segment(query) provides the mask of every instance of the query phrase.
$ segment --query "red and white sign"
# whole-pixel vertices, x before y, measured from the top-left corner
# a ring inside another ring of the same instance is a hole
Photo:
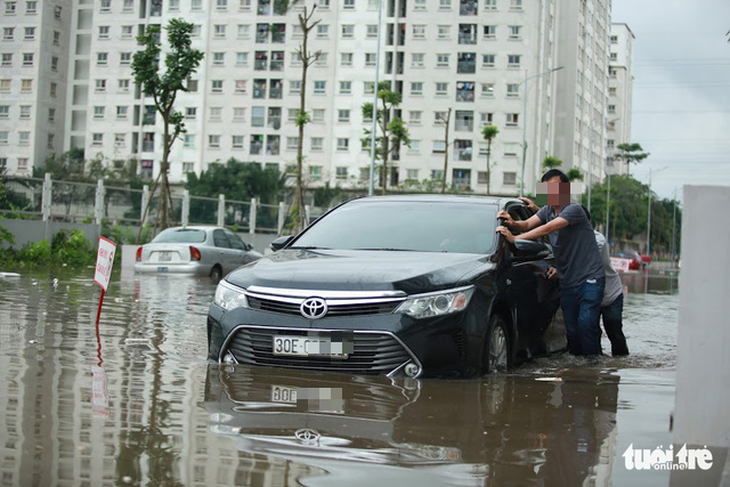
[[[99,241],[94,282],[96,283],[106,292],[109,284],[117,245],[113,242],[103,237],[100,237]]]
[[[617,271],[621,272],[625,272],[629,271],[629,266],[631,259],[620,258],[616,257],[610,257],[612,267]]]

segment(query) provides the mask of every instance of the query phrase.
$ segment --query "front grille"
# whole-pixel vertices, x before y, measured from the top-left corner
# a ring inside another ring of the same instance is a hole
[[[238,363],[253,365],[284,367],[311,370],[346,372],[356,374],[387,374],[411,359],[407,350],[390,334],[379,332],[366,333],[353,331],[353,352],[347,358],[283,356],[274,355],[272,349],[272,336],[277,335],[299,335],[306,334],[306,330],[296,330],[273,328],[240,327],[236,330],[228,345],[227,351],[233,354]]]
[[[351,316],[364,315],[387,314],[392,313],[403,300],[370,303],[346,304],[339,304],[328,301],[328,311],[326,316]],[[248,303],[251,308],[263,311],[294,315],[300,315],[300,305],[271,299],[266,299],[248,295]]]

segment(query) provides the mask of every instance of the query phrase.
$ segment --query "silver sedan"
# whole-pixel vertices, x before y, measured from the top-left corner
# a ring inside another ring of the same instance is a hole
[[[161,232],[149,243],[139,247],[136,252],[135,273],[170,273],[200,276],[208,276],[217,281],[224,275],[238,267],[259,259],[263,255],[253,250],[252,246],[244,242],[234,233],[226,228],[209,226],[171,227]]]

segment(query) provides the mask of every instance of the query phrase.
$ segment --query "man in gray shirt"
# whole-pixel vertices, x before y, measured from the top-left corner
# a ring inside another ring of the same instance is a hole
[[[568,351],[575,355],[597,356],[601,354],[599,317],[600,307],[604,293],[605,279],[604,269],[591,225],[580,205],[570,204],[570,184],[566,174],[556,169],[551,169],[542,176],[542,182],[547,183],[547,205],[540,209],[537,214],[524,221],[514,221],[506,211],[500,211],[497,216],[505,223],[496,229],[511,243],[516,239],[534,240],[549,235],[556,260],[556,265],[560,282],[561,302],[566,329]],[[510,229],[525,233],[514,236]]]

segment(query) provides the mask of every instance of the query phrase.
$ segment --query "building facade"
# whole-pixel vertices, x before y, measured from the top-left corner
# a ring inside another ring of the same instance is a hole
[[[524,193],[532,193],[544,156],[553,155],[565,160],[564,168],[576,167],[601,177],[605,152],[610,4],[607,0],[564,1],[555,0],[384,0],[379,17],[380,0],[320,0],[305,3],[318,23],[309,35],[309,48],[320,55],[307,74],[306,105],[312,121],[304,128],[305,178],[309,185],[367,186],[371,159],[365,131],[373,126],[369,115],[362,113],[362,104],[373,101],[376,73],[404,98],[394,114],[403,117],[410,134],[410,147],[401,147],[392,154],[393,169],[388,185],[441,180],[447,151],[446,181],[455,188],[484,194],[487,187],[487,143],[480,132],[491,124],[500,129],[491,146],[490,193],[519,194],[524,177]],[[181,183],[189,172],[201,173],[212,163],[234,159],[257,162],[283,171],[296,162],[297,128],[294,123],[300,100],[302,63],[298,52],[303,36],[298,17],[304,6],[295,4],[286,12],[278,1],[260,0],[58,0],[42,3],[52,25],[39,24],[38,34],[59,42],[56,65],[39,60],[46,52],[37,41],[38,62],[32,75],[15,58],[9,70],[1,66],[0,80],[12,77],[11,89],[19,88],[26,72],[39,89],[29,111],[37,124],[30,130],[35,145],[21,157],[14,111],[20,113],[20,102],[9,97],[6,120],[0,120],[0,145],[5,137],[5,163],[10,173],[19,172],[17,160],[26,157],[26,166],[41,165],[49,153],[83,147],[87,159],[100,156],[109,161],[136,158],[143,175],[151,179],[158,173],[162,150],[162,123],[151,99],[146,99],[135,85],[130,60],[140,47],[136,39],[150,24],[166,25],[170,18],[180,17],[194,24],[193,46],[204,51],[206,56],[175,105],[185,116],[186,132],[174,146],[170,159],[170,180]],[[28,2],[4,2],[3,28],[17,22],[20,14],[8,15],[8,4],[21,11]],[[26,47],[14,37],[2,50],[19,58]],[[55,84],[56,104],[51,108],[50,84]],[[445,122],[450,111],[447,143]]]
[[[631,128],[633,89],[633,43],[635,38],[629,26],[624,23],[613,23],[611,27],[610,41],[611,45],[609,73],[609,99],[607,109],[607,137],[606,141],[607,157],[607,170],[612,174],[627,174],[627,167],[613,160],[614,151],[618,145],[631,142]]]

